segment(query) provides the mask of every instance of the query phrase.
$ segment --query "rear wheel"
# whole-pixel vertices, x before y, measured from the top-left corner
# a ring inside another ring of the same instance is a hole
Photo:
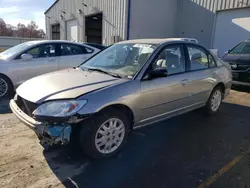
[[[102,158],[109,157],[114,155],[123,147],[128,136],[129,128],[129,119],[122,112],[115,109],[110,109],[104,111],[100,113],[91,120],[85,123],[82,128],[80,134],[80,143],[84,152],[89,156],[93,158]]]
[[[223,95],[222,89],[220,87],[216,87],[212,92],[206,104],[205,109],[208,114],[212,114],[217,112],[218,111],[222,101]]]
[[[0,76],[0,99],[4,98],[5,97],[9,96],[13,93],[13,89],[11,81],[5,76],[1,75]]]

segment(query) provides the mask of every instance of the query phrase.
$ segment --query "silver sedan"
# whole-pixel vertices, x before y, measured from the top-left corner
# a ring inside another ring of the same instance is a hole
[[[70,142],[78,142],[85,153],[90,156],[96,158],[106,157],[116,154],[124,145],[130,131],[157,122],[200,108],[209,114],[213,114],[217,112],[222,101],[229,93],[232,82],[232,76],[230,66],[221,61],[201,45],[179,39],[143,39],[120,42],[108,48],[77,67],[47,74],[31,79],[18,87],[16,96],[10,103],[11,109],[19,119],[36,132],[40,140],[49,144],[66,144]]]
[[[52,40],[54,41],[46,40],[44,41],[31,41],[20,44],[0,53],[0,98],[4,97],[10,94],[21,84],[25,81],[31,78],[45,73],[52,72],[58,70],[72,67],[77,66],[87,59],[95,54],[101,50],[97,47],[92,46],[85,44],[77,43],[66,41],[58,40],[60,41]]]

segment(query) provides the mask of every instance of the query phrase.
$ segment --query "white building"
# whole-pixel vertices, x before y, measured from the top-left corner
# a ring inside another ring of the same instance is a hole
[[[239,42],[250,38],[250,8],[247,6],[250,5],[250,0],[153,0],[62,0],[56,0],[54,4],[45,12],[46,18],[46,31],[48,39],[63,39],[81,42],[94,42],[108,45],[120,40],[139,38],[168,37],[189,37],[196,38],[202,44],[211,48],[218,48],[221,54],[226,50],[231,48]]]

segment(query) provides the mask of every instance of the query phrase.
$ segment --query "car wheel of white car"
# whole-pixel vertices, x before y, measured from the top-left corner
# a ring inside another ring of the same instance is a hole
[[[8,78],[4,76],[0,75],[0,99],[1,99],[11,94],[12,90],[12,85]]]
[[[91,120],[85,123],[84,124],[81,130],[80,137],[80,143],[85,153],[89,156],[93,158],[102,158],[109,157],[115,154],[122,148],[124,144],[127,139],[129,130],[129,120],[123,112],[112,108],[113,109],[106,110],[99,113]]]
[[[223,93],[221,88],[220,87],[216,87],[212,92],[206,105],[206,112],[210,114],[216,113],[218,111],[222,101],[223,97]]]

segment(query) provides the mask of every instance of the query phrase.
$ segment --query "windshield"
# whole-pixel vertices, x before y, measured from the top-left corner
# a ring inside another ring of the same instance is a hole
[[[245,42],[241,43],[234,48],[230,51],[230,54],[249,54],[250,56],[250,42]]]
[[[149,44],[115,44],[87,61],[83,64],[81,66],[82,69],[98,69],[119,75],[122,77],[131,78],[138,72],[152,54],[156,47],[155,45]]]
[[[13,56],[14,55],[24,50],[28,47],[32,45],[31,43],[23,43],[18,45],[17,45],[4,51],[5,52],[0,53],[0,56],[6,59]]]

